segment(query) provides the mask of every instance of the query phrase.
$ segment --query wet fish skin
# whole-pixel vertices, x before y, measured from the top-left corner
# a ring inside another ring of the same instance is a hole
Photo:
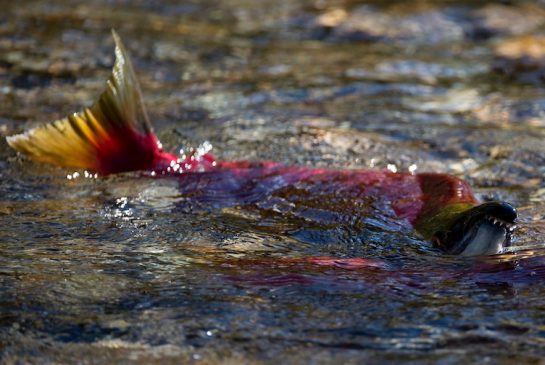
[[[153,175],[175,175],[180,177],[182,192],[191,193],[192,198],[215,208],[253,204],[267,199],[282,190],[295,186],[307,186],[309,199],[295,202],[308,209],[296,213],[307,219],[325,220],[347,215],[352,216],[379,215],[386,220],[417,230],[425,239],[433,239],[438,247],[449,253],[458,242],[451,242],[453,237],[463,237],[465,246],[453,253],[462,253],[470,243],[485,246],[468,238],[466,232],[478,231],[481,221],[468,222],[467,226],[457,224],[479,204],[467,183],[453,176],[435,173],[398,173],[376,170],[335,170],[281,165],[273,162],[219,161],[208,151],[197,151],[181,157],[165,151],[154,133],[142,99],[140,88],[131,62],[119,36],[113,31],[116,60],[105,90],[92,106],[70,116],[7,138],[7,142],[11,147],[37,161],[92,171],[102,175],[131,171],[148,171]],[[489,231],[483,231],[475,237],[492,237],[500,253],[510,237],[510,232],[503,231],[504,243],[496,228],[501,229],[492,210],[486,220],[491,223]],[[340,194],[350,201],[331,208],[327,197],[335,197],[334,202]],[[308,202],[317,200],[324,204],[324,209],[314,207]],[[475,254],[486,253],[470,247],[468,252]]]

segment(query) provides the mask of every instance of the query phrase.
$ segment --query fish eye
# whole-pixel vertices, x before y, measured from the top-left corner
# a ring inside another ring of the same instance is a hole
[[[433,235],[431,239],[434,246],[439,248],[444,247],[449,237],[449,233],[444,231],[438,231]]]

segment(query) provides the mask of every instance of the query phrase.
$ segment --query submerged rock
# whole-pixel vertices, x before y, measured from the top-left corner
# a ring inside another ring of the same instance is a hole
[[[543,81],[545,69],[545,35],[526,35],[500,41],[494,50],[495,57],[494,64],[495,70],[504,74],[527,81]]]
[[[545,7],[530,3],[515,5],[488,4],[474,11],[472,15],[475,20],[475,24],[477,28],[482,35],[494,36],[503,35],[520,35],[529,33],[534,31],[545,24]]]
[[[431,7],[419,12],[415,12],[408,9],[395,10],[391,12],[384,12],[372,6],[365,5],[348,12],[339,8],[330,10],[318,16],[315,20],[315,35],[333,41],[379,41],[435,44],[444,42],[464,40],[466,24],[460,21],[457,13],[451,9],[438,9]]]

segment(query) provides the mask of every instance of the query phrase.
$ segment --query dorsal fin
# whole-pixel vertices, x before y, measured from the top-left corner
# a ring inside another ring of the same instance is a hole
[[[156,138],[153,132],[143,103],[141,91],[128,55],[117,33],[112,30],[115,46],[115,63],[105,89],[98,100],[91,107],[62,119],[29,130],[21,134],[7,137],[7,142],[11,147],[35,160],[62,166],[86,169],[105,174],[124,171],[130,171],[150,168],[159,151]]]

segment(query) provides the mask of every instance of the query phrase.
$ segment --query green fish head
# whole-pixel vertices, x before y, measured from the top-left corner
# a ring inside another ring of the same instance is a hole
[[[516,227],[515,223],[517,216],[517,212],[515,208],[506,202],[487,202],[457,213],[443,228],[434,232],[431,238],[435,246],[450,254],[457,254],[466,256],[489,255],[498,254],[503,252],[504,248],[509,246],[511,242],[511,234]]]

